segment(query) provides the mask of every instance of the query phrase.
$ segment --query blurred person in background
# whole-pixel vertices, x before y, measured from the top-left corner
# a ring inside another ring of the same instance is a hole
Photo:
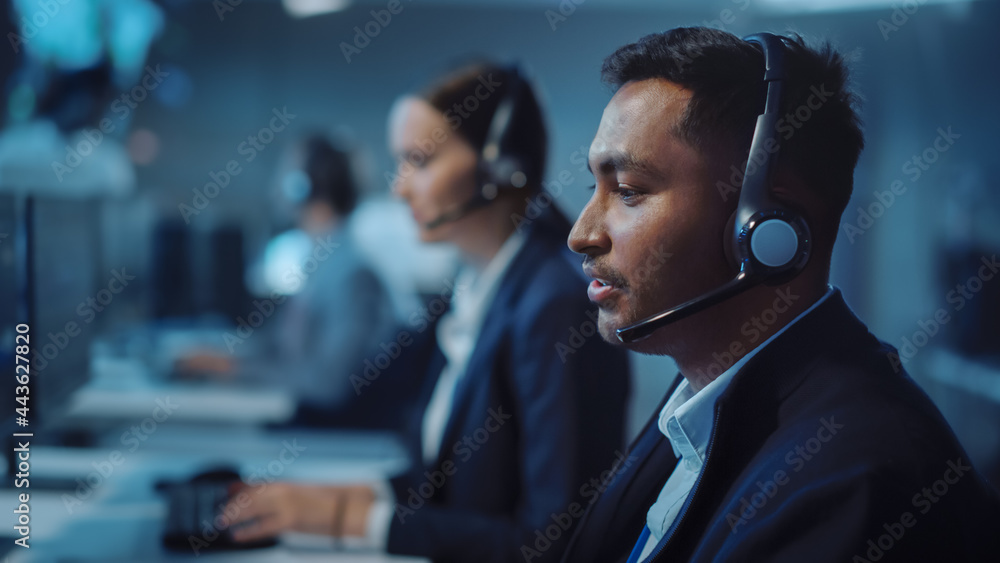
[[[377,343],[391,336],[396,323],[394,312],[383,285],[359,252],[349,233],[347,222],[359,199],[349,155],[321,135],[310,135],[293,148],[291,169],[282,180],[282,191],[286,199],[296,205],[297,231],[281,235],[299,246],[304,256],[292,261],[300,265],[306,257],[314,271],[282,276],[273,283],[293,282],[288,300],[278,305],[275,319],[261,326],[264,333],[241,345],[240,355],[201,351],[181,359],[177,367],[181,373],[280,385],[291,390],[299,403],[296,423],[311,425],[347,424],[378,427],[395,426],[389,417],[366,417],[351,410],[355,395],[350,380],[352,373],[359,373],[364,360],[377,348]],[[337,416],[348,411],[352,413],[350,417]],[[283,274],[297,273],[285,268]]]
[[[292,531],[329,535],[392,553],[428,557],[434,561],[499,562],[557,560],[570,529],[585,505],[587,483],[612,468],[623,433],[628,367],[626,356],[594,336],[595,327],[577,260],[564,246],[571,225],[542,190],[547,138],[543,117],[533,90],[514,67],[474,63],[441,78],[420,94],[400,98],[389,118],[390,149],[400,162],[393,190],[409,204],[423,241],[456,245],[464,259],[445,313],[407,344],[404,354],[361,391],[377,406],[379,393],[414,380],[425,380],[407,434],[412,469],[387,483],[341,486],[276,483],[242,490],[251,501],[227,507],[235,516],[234,537],[247,541]],[[540,542],[538,536],[556,525],[557,537]]]

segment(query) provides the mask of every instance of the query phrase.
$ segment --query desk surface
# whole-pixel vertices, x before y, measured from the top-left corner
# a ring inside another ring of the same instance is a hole
[[[134,452],[110,443],[94,449],[32,448],[32,476],[81,478],[77,491],[30,491],[31,528],[30,549],[15,547],[7,554],[11,563],[63,560],[86,561],[192,561],[191,554],[175,554],[162,549],[160,540],[167,503],[153,489],[159,479],[181,479],[225,457],[246,475],[254,471],[267,471],[282,479],[319,482],[349,482],[370,481],[404,470],[407,462],[400,447],[388,436],[373,433],[267,432],[258,430],[190,429],[165,427]],[[239,561],[243,562],[324,561],[370,563],[420,562],[426,560],[359,551],[333,551],[329,539],[295,535],[286,537],[274,548],[202,555],[197,558],[209,562]],[[8,546],[13,539],[15,497],[25,489],[0,490],[0,506],[11,508],[0,511],[0,532]],[[305,448],[297,458],[278,455],[290,440],[297,440],[296,447]],[[122,461],[116,465],[105,465],[114,451],[120,452]],[[106,476],[96,473],[103,466]]]
[[[156,416],[164,420],[253,424],[280,423],[286,421],[295,413],[295,400],[290,394],[270,389],[257,389],[233,385],[205,384],[166,383],[146,384],[132,388],[121,388],[91,383],[76,391],[67,409],[66,417],[73,419],[97,419],[142,420]],[[167,405],[168,412],[163,414],[163,405]]]

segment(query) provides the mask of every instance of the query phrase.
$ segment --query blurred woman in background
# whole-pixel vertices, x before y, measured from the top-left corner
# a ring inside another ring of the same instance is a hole
[[[628,373],[626,356],[596,337],[573,340],[572,335],[596,333],[579,261],[565,247],[570,225],[542,187],[547,137],[541,110],[531,86],[511,67],[476,63],[441,78],[420,94],[405,96],[394,105],[389,120],[390,149],[400,162],[392,190],[409,204],[422,240],[455,245],[464,259],[445,313],[438,318],[427,317],[433,329],[424,331],[363,394],[378,409],[378,391],[424,378],[407,436],[413,462],[410,470],[386,483],[349,486],[275,484],[245,490],[253,501],[238,511],[235,538],[249,541],[291,530],[355,539],[373,548],[440,561],[496,562],[556,560],[587,500],[586,485],[611,467],[622,440]]]

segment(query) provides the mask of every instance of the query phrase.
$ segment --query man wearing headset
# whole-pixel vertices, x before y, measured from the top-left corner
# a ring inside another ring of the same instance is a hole
[[[872,336],[827,281],[840,216],[851,195],[853,170],[864,142],[843,58],[828,46],[812,49],[799,40],[760,34],[743,40],[717,29],[683,28],[645,37],[606,58],[601,74],[616,91],[605,110],[588,156],[596,188],[569,237],[570,248],[584,255],[583,268],[593,280],[587,293],[599,305],[599,328],[604,339],[643,353],[672,355],[683,375],[629,451],[635,462],[605,489],[583,518],[564,560],[572,563],[622,561],[986,561],[999,557],[1000,502],[995,491],[970,465],[969,458],[936,408],[901,368],[892,348]],[[653,252],[672,255],[655,275],[648,275],[647,260]]]

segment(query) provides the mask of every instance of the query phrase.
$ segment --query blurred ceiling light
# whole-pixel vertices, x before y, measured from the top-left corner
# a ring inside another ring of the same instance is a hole
[[[293,17],[298,18],[303,18],[310,17],[326,13],[341,11],[347,8],[353,2],[350,0],[282,0],[283,5],[287,13]]]
[[[758,0],[758,5],[765,10],[777,13],[830,12],[845,11],[859,11],[892,8],[905,5],[910,10],[914,6],[920,6],[932,4],[967,4],[974,0],[844,0]]]

